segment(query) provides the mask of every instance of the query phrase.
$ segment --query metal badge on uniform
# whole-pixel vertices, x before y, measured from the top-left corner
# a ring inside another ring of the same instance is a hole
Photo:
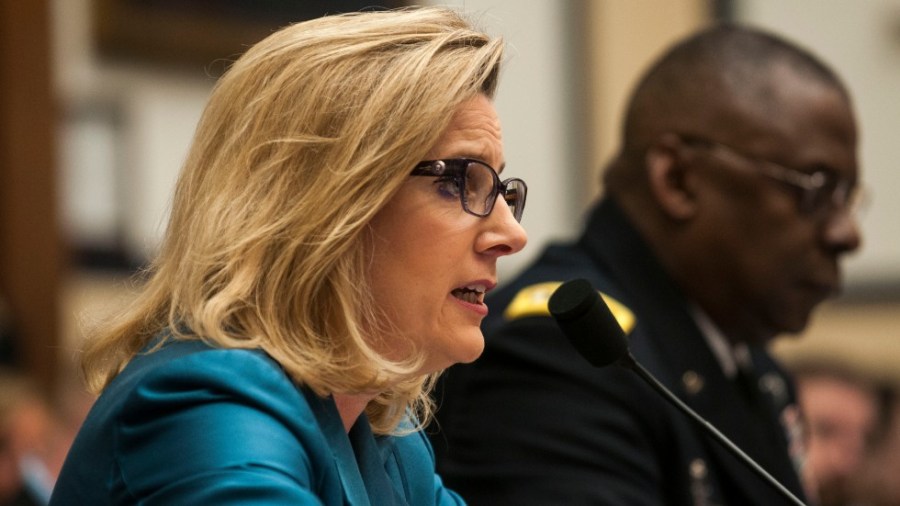
[[[788,390],[787,385],[783,377],[776,372],[770,372],[763,375],[759,378],[759,388],[768,395],[776,409],[780,410],[786,406],[788,402]]]
[[[779,421],[784,431],[786,437],[790,459],[798,475],[802,475],[803,467],[806,461],[807,453],[805,428],[800,410],[798,406],[794,404],[790,404],[782,410],[779,417]]]
[[[692,370],[687,370],[682,376],[682,384],[687,394],[691,395],[695,395],[701,392],[705,385],[704,377]]]
[[[688,471],[690,478],[690,490],[694,506],[715,506],[711,499],[712,492],[709,481],[707,463],[701,458],[693,458],[688,465]]]

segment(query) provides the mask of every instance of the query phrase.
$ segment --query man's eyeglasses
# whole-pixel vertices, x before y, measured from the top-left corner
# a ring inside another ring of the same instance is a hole
[[[832,172],[824,169],[808,172],[793,169],[771,161],[745,154],[727,145],[699,137],[679,136],[683,143],[691,147],[707,149],[713,155],[725,160],[749,163],[759,168],[761,174],[797,190],[799,196],[798,201],[800,211],[805,214],[817,217],[823,217],[835,210],[840,209],[854,216],[859,212],[863,199],[863,194],[853,181],[839,177]]]
[[[517,222],[520,221],[524,210],[527,191],[527,186],[523,180],[516,178],[507,179],[501,182],[495,170],[487,164],[479,160],[464,158],[424,161],[417,164],[410,174],[414,176],[429,176],[438,178],[438,183],[452,183],[446,191],[454,196],[458,195],[463,209],[467,213],[480,217],[487,217],[492,211],[498,195],[502,195]]]

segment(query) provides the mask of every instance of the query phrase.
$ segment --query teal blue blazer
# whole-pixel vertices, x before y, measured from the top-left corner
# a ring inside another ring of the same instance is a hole
[[[427,439],[419,431],[406,436],[374,436],[364,416],[346,434],[334,402],[296,386],[275,361],[259,350],[216,349],[197,341],[169,343],[161,350],[136,357],[108,387],[93,406],[71,448],[51,498],[50,505],[283,505],[463,505],[460,497],[445,488],[434,470],[434,457]]]

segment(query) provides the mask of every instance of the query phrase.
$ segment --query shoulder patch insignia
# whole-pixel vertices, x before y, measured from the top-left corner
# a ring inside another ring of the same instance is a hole
[[[505,319],[510,320],[532,316],[550,316],[548,305],[549,297],[563,282],[545,282],[528,286],[518,292],[504,312]],[[619,324],[626,334],[630,333],[636,322],[634,314],[625,306],[613,298],[600,292],[601,296],[608,306]]]

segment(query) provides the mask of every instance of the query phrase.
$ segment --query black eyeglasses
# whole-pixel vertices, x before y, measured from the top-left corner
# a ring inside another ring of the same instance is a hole
[[[818,218],[825,216],[835,210],[840,209],[854,216],[859,213],[865,201],[864,194],[854,181],[839,177],[831,171],[822,169],[811,172],[806,172],[795,169],[764,159],[744,154],[730,146],[700,137],[679,136],[685,145],[707,149],[714,156],[718,156],[723,159],[752,164],[760,169],[760,174],[791,187],[799,193],[798,203],[801,212]]]
[[[492,211],[498,195],[502,195],[516,220],[520,222],[525,206],[527,187],[524,181],[518,178],[512,178],[501,181],[494,169],[482,161],[466,158],[424,161],[417,164],[410,174],[414,176],[429,176],[438,178],[436,184],[444,184],[443,190],[454,197],[458,195],[464,212],[480,217],[487,217]],[[445,186],[449,182],[452,186]]]

